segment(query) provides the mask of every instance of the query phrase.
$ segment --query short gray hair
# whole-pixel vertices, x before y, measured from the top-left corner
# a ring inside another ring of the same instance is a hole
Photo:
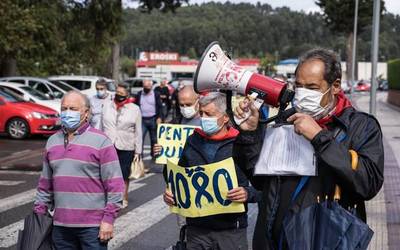
[[[88,109],[90,109],[90,101],[88,97],[86,96],[88,95],[83,94],[80,92],[76,90],[72,90],[70,91],[65,94],[64,95],[61,101],[61,103],[62,103],[64,99],[68,96],[72,94],[75,94],[81,97],[84,102],[84,106]]]
[[[214,104],[219,112],[225,114],[226,114],[227,105],[226,100],[226,96],[224,93],[216,92],[210,92],[206,95],[201,97],[200,98],[199,102],[202,107],[211,103],[215,103]]]
[[[105,78],[101,78],[96,81],[96,85],[105,86],[106,87],[107,86],[107,82]]]

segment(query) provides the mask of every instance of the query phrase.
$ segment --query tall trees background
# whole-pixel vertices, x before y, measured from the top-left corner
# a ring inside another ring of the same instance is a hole
[[[288,8],[273,8],[267,4],[253,4],[210,3],[180,7],[183,1],[177,0],[154,0],[140,1],[140,7],[136,9],[122,9],[121,0],[43,0],[39,1],[21,0],[0,0],[0,75],[19,74],[23,75],[80,74],[96,74],[112,77],[121,68],[129,72],[129,65],[140,51],[172,51],[187,55],[197,59],[211,41],[218,40],[233,57],[257,57],[265,59],[268,63],[282,59],[297,57],[305,50],[318,46],[331,48],[340,53],[343,61],[348,58],[346,49],[349,33],[343,29],[334,29],[329,22],[327,7],[325,15],[320,13],[308,13],[292,11]],[[381,19],[380,38],[380,62],[400,57],[400,17],[384,11]],[[370,60],[371,21],[360,22],[357,56],[358,60]],[[353,13],[340,11],[343,19],[352,27]],[[372,9],[364,10],[360,8],[360,12],[372,14]],[[124,57],[118,62],[120,54]],[[373,0],[359,0],[363,2]],[[353,0],[340,0],[344,2]]]

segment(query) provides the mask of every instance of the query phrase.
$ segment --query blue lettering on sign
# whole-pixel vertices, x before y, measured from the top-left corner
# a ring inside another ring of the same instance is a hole
[[[170,170],[168,176],[168,181],[170,185],[171,189],[171,191],[173,195],[174,204],[177,204],[176,199],[175,183],[174,182],[174,174],[172,170]]]
[[[214,198],[207,190],[209,183],[209,177],[202,171],[206,170],[202,167],[199,166],[195,168],[186,168],[185,173],[187,177],[180,173],[175,173],[171,170],[169,171],[168,176],[168,183],[170,184],[172,195],[173,193],[175,204],[180,208],[188,209],[191,205],[191,198],[188,181],[190,181],[193,187],[196,191],[195,204],[197,208],[203,208],[201,203],[203,195],[207,199],[208,203],[214,203]],[[218,202],[223,206],[228,206],[233,202],[222,197],[218,182],[221,175],[223,176],[227,186],[227,189],[230,190],[233,188],[233,184],[232,179],[229,173],[226,169],[218,169],[214,174],[212,178],[212,183],[214,191],[214,195]],[[183,201],[182,195],[186,198]]]
[[[172,147],[172,148],[168,146],[167,146],[165,150],[165,155],[167,158],[171,158],[175,156],[175,147]]]
[[[219,169],[214,173],[213,180],[213,185],[215,196],[217,200],[221,205],[226,206],[227,206],[233,202],[229,200],[226,200],[222,197],[219,189],[218,180],[220,175],[224,175],[223,176],[225,179],[228,189],[229,190],[233,189],[233,185],[232,180],[230,175],[226,169]]]
[[[161,148],[160,155],[161,156],[165,156],[167,158],[181,158],[181,157],[183,150],[183,146],[179,146],[177,150],[177,147],[175,146],[164,146]]]
[[[189,137],[195,128],[191,127],[184,127],[183,130],[186,130],[186,139]]]
[[[208,203],[213,203],[214,200],[213,199],[211,195],[211,194],[206,191],[207,185],[208,187],[209,180],[208,176],[202,172],[196,172],[193,176],[192,180],[192,184],[194,188],[195,188],[197,192],[195,197],[195,201],[196,207],[201,208],[201,200],[202,196],[205,196],[206,200],[207,198]],[[200,177],[202,180],[201,184],[200,186],[199,181]]]
[[[172,138],[170,136],[171,127],[167,127],[166,130],[166,134],[165,139],[167,140],[171,140]]]
[[[177,173],[176,176],[176,186],[178,203],[178,207],[181,208],[187,209],[189,208],[191,204],[190,197],[190,192],[187,181],[183,175],[179,173]],[[184,189],[185,195],[185,201],[182,200],[180,189],[180,183],[181,183]]]
[[[162,138],[162,134],[164,133],[166,129],[165,126],[160,126],[159,131],[159,133],[158,138]]]
[[[179,128],[175,128],[173,132],[173,140],[181,140],[182,136],[182,130]]]

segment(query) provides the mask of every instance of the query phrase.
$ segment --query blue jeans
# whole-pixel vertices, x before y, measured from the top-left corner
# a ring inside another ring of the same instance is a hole
[[[107,243],[101,243],[98,237],[99,231],[99,227],[85,227],[81,228],[77,227],[71,227],[54,226],[52,232],[52,236],[54,245],[56,250],[107,250]]]
[[[147,132],[149,132],[151,145],[151,156],[154,157],[153,151],[153,147],[156,142],[157,138],[157,129],[156,118],[155,117],[151,118],[143,118],[142,121],[142,126],[143,142],[143,146]],[[142,153],[143,155],[143,152]]]

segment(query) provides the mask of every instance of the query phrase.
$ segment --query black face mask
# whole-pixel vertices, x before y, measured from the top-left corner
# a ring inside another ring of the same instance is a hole
[[[150,88],[143,88],[144,93],[148,94],[151,90]]]
[[[126,100],[127,98],[127,96],[123,96],[118,94],[115,95],[115,100],[118,102],[122,102]]]

